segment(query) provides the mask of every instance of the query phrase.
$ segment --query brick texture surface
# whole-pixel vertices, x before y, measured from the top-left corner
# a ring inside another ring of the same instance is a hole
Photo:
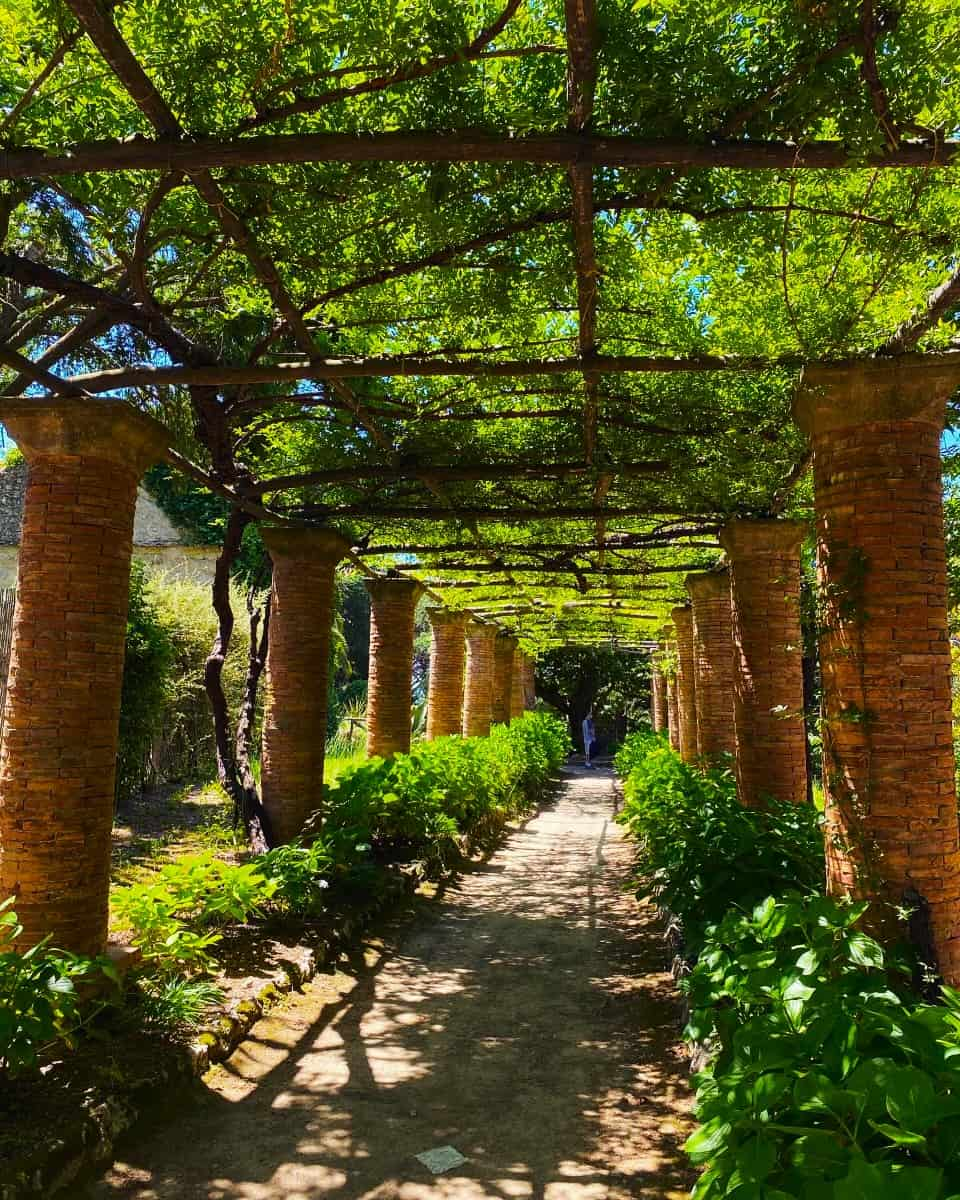
[[[522,658],[522,681],[524,706],[525,710],[531,710],[535,707],[536,699],[535,676],[535,661],[525,653]]]
[[[510,719],[512,720],[522,715],[525,709],[524,694],[524,684],[523,673],[525,656],[518,646],[514,652],[511,680],[510,711]]]
[[[657,732],[666,732],[668,728],[668,711],[667,682],[666,675],[662,667],[663,647],[661,646],[652,654],[651,667],[651,716],[652,728]]]
[[[471,622],[468,626],[463,723],[463,736],[486,736],[490,733],[493,701],[494,666],[494,641],[497,631],[494,626]]]
[[[349,542],[332,531],[262,528],[262,535],[273,562],[273,574],[262,743],[262,798],[276,844],[286,844],[298,836],[305,820],[320,804],[327,716],[327,678],[335,592],[335,567],[349,549]]]
[[[90,405],[34,402],[35,410],[5,420],[29,462],[0,767],[0,896],[16,894],[16,909],[25,929],[19,944],[23,949],[50,933],[53,945],[78,953],[100,953],[106,944],[110,855],[120,703],[135,502],[139,476],[165,445],[163,430],[124,405],[107,405],[90,415]]]
[[[697,704],[692,611],[687,607],[675,607],[672,612],[676,635],[677,659],[676,690],[677,718],[677,747],[683,760],[688,763],[696,762],[698,756],[697,733]]]
[[[803,706],[802,645],[800,622],[800,547],[806,527],[800,522],[773,520],[733,520],[719,533],[730,562],[733,644],[733,684],[738,790],[742,803],[758,807],[767,796],[794,802],[807,801],[806,745]]]
[[[513,681],[513,666],[517,643],[514,637],[500,633],[494,640],[493,682],[491,720],[491,724],[508,724],[511,716],[511,701]]]
[[[467,621],[466,613],[432,607],[428,612],[431,628],[430,668],[428,692],[427,727],[427,739],[432,740],[437,737],[461,733],[466,649],[465,637]]]
[[[720,764],[725,754],[734,755],[735,749],[733,683],[733,651],[730,604],[730,582],[728,573],[724,571],[689,575],[685,582],[691,601],[693,624],[693,654],[696,686],[697,748],[699,756],[708,764]]]
[[[385,757],[409,751],[411,739],[411,702],[415,608],[421,589],[413,580],[382,578],[366,581],[371,600],[371,621],[367,713],[367,757]]]
[[[939,443],[944,413],[943,397],[918,392],[931,384],[922,375],[873,366],[840,377],[832,391],[811,389],[794,411],[812,436],[822,619],[820,649],[823,686],[823,727],[829,888],[833,893],[847,893],[928,908],[931,948],[948,983],[960,983],[960,863],[951,720],[950,662]],[[871,406],[884,419],[869,420]]]
[[[668,674],[666,678],[667,710],[668,720],[667,729],[670,745],[676,751],[680,751],[679,724],[678,693],[676,675]]]

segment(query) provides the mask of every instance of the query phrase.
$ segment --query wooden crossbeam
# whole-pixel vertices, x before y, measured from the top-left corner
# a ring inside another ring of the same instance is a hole
[[[883,152],[858,155],[840,140],[812,140],[799,145],[788,141],[720,140],[693,142],[568,133],[536,134],[514,137],[463,130],[451,132],[343,133],[278,134],[253,137],[174,137],[111,139],[82,143],[64,149],[10,148],[0,150],[0,180],[13,180],[137,170],[189,173],[199,170],[317,162],[397,162],[401,163],[508,162],[565,167],[578,163],[597,167],[767,170],[810,169],[823,170],[935,168],[953,165],[960,152],[958,140],[905,142]]]

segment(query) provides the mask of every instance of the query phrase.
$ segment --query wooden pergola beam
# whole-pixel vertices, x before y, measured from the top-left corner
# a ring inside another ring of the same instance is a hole
[[[461,467],[443,466],[364,464],[297,473],[265,479],[258,482],[253,490],[260,494],[300,487],[379,480],[392,481],[412,480],[446,482],[491,481],[517,478],[550,480],[593,475],[597,469],[585,462],[552,463],[505,462],[500,464],[465,465]],[[641,478],[663,474],[673,467],[666,459],[605,465],[603,471],[631,478]]]
[[[561,571],[569,571],[571,575],[598,576],[625,576],[641,581],[647,576],[657,574],[685,573],[706,570],[704,563],[698,562],[659,565],[646,565],[631,567],[600,567],[584,566],[554,562],[548,564],[512,563],[500,565],[496,563],[455,563],[433,562],[428,564],[396,565],[396,570],[407,573],[415,573],[419,571],[451,571],[460,570],[477,574],[510,573],[533,573],[549,576]]]
[[[393,519],[406,519],[504,521],[568,518],[575,520],[594,521],[600,518],[610,520],[624,517],[685,517],[691,515],[690,509],[672,509],[651,505],[627,505],[615,508],[580,507],[575,505],[538,506],[503,508],[479,507],[474,504],[458,506],[452,509],[434,505],[399,505],[362,503],[336,506],[304,506],[291,511],[290,515],[308,516],[332,520],[350,516]]]
[[[755,356],[641,356],[597,354],[588,364],[579,356],[551,359],[490,361],[429,359],[406,356],[367,358],[343,358],[317,357],[309,361],[243,366],[220,365],[208,367],[143,365],[126,368],[116,368],[69,377],[65,382],[82,387],[89,395],[139,387],[199,386],[222,387],[292,382],[313,379],[343,379],[373,377],[528,377],[581,373],[586,369],[613,374],[732,372],[757,372],[780,369],[800,369],[807,360],[795,354],[774,358]],[[280,398],[289,404],[291,396]],[[941,356],[914,356],[920,359]]]
[[[839,140],[813,140],[800,144],[787,141],[721,140],[694,142],[569,133],[535,134],[519,137],[500,136],[465,130],[346,134],[332,133],[280,134],[251,137],[225,137],[108,139],[77,144],[66,149],[14,148],[0,150],[0,180],[14,180],[139,170],[184,173],[251,166],[336,162],[455,163],[524,163],[565,167],[578,163],[595,167],[770,170],[807,169],[824,170],[934,168],[952,165],[960,152],[960,141],[906,142],[880,153],[858,155]]]

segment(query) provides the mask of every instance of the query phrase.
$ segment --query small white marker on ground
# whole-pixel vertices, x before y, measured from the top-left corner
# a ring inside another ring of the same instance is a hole
[[[433,1174],[438,1175],[446,1172],[467,1162],[466,1157],[459,1152],[456,1148],[450,1145],[446,1145],[428,1150],[420,1153],[415,1156],[417,1160],[427,1167]]]

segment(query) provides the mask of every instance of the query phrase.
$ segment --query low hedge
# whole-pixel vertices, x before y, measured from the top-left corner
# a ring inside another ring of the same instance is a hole
[[[507,725],[494,726],[489,737],[445,737],[415,745],[408,754],[399,754],[388,760],[376,758],[344,770],[326,791],[322,819],[322,837],[337,862],[350,859],[356,845],[369,846],[376,861],[396,862],[424,859],[445,863],[460,852],[462,839],[476,833],[493,815],[514,816],[534,806],[543,796],[547,783],[571,750],[565,723],[547,713],[528,713]]]
[[[700,770],[685,763],[660,735],[640,733],[629,735],[614,762],[623,780],[625,803],[618,819],[636,843],[640,887],[653,895],[682,922],[686,956],[696,957],[707,928],[719,921],[733,904],[749,910],[770,894],[792,889],[815,890],[822,887],[825,872],[823,841],[818,814],[812,806],[771,801],[765,810],[746,808],[738,802],[735,781],[728,770]]]
[[[617,759],[627,797],[621,821],[637,843],[639,886],[681,916],[696,963],[681,985],[691,1007],[685,1037],[708,1052],[708,1066],[696,1076],[698,1129],[686,1142],[687,1153],[704,1169],[692,1194],[698,1200],[954,1200],[960,1195],[960,994],[944,987],[942,1005],[924,1004],[910,989],[918,964],[905,946],[886,950],[870,934],[869,906],[823,896],[823,852],[813,807],[771,805],[764,813],[741,808],[727,772],[701,772],[684,764],[660,737],[634,734]]]

